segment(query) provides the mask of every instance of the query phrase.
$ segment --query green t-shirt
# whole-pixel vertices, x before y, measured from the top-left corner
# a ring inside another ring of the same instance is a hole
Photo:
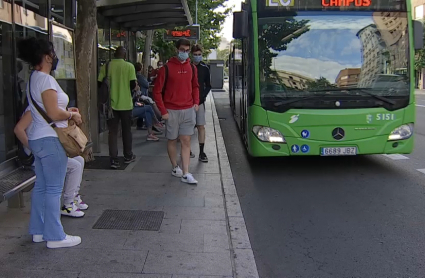
[[[123,59],[112,59],[109,64],[108,73],[110,84],[110,89],[111,103],[112,109],[121,111],[126,110],[132,110],[133,108],[132,96],[130,88],[130,81],[134,81],[137,80],[136,76],[135,67],[131,63],[127,62]],[[98,79],[99,82],[102,82],[105,75],[106,65],[101,67]]]

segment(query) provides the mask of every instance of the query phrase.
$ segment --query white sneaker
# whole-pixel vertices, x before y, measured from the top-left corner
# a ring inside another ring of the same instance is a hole
[[[195,179],[194,179],[193,175],[189,173],[181,177],[181,181],[185,183],[192,184],[196,184],[199,182]]]
[[[44,242],[43,235],[33,235],[33,242],[36,243]]]
[[[61,248],[72,247],[80,244],[81,242],[81,237],[77,236],[66,235],[66,237],[64,240],[58,241],[48,241],[47,244],[47,248]]]
[[[61,215],[73,217],[80,218],[78,217],[82,217],[86,214],[80,210],[76,205],[75,202],[74,202],[69,205],[68,206],[64,205],[61,210]]]
[[[181,178],[183,176],[183,172],[181,168],[178,166],[176,166],[172,171],[172,175],[176,177]]]
[[[81,197],[79,194],[75,197],[75,201],[74,201],[78,209],[82,210],[86,210],[88,209],[88,205],[82,201]]]

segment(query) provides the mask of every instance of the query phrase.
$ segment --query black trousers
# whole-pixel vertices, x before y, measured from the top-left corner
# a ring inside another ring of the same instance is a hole
[[[109,156],[113,159],[118,159],[118,131],[120,120],[121,122],[122,135],[124,158],[131,158],[133,154],[132,151],[132,134],[131,130],[132,120],[132,110],[128,110],[122,111],[113,110],[114,118],[107,121],[108,126],[109,130],[108,140],[109,148]]]

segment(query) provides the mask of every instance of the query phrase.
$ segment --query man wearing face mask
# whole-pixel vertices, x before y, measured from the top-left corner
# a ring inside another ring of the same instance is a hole
[[[198,45],[194,45],[192,48],[193,62],[197,69],[198,75],[199,90],[200,96],[199,108],[196,114],[196,124],[198,131],[198,138],[200,150],[199,157],[199,161],[204,162],[208,162],[208,158],[204,152],[205,136],[205,127],[206,123],[205,114],[205,102],[208,95],[211,89],[210,75],[210,71],[208,67],[202,60],[202,48]]]
[[[197,182],[189,172],[190,154],[190,143],[191,137],[194,133],[194,127],[196,123],[196,111],[198,110],[199,98],[199,87],[196,67],[191,64],[189,59],[190,45],[190,41],[186,39],[181,39],[176,42],[177,56],[170,59],[166,65],[159,69],[154,88],[154,98],[157,105],[162,114],[162,118],[166,120],[166,136],[168,140],[167,148],[170,161],[172,165],[172,175],[181,178],[181,181],[190,184],[197,184]],[[181,145],[182,166],[183,170],[177,165],[177,139],[180,139]]]

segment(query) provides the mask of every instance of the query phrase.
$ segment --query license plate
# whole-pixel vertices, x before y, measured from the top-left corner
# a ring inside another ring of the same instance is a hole
[[[337,156],[356,155],[357,153],[357,147],[329,147],[327,148],[322,148],[321,151],[321,155],[324,156]]]

